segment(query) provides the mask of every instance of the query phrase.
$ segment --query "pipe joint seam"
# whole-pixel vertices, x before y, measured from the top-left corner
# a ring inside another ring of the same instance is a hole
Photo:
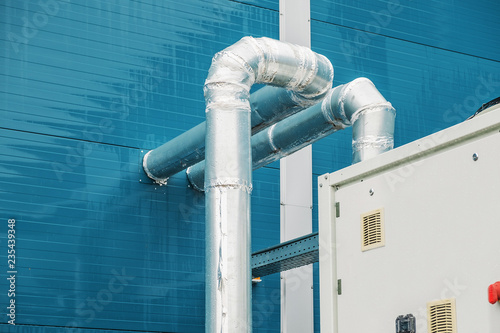
[[[247,102],[246,104],[240,103],[224,103],[220,102],[215,105],[216,106],[212,105],[209,107],[205,108],[205,113],[215,112],[219,112],[223,113],[227,112],[232,113],[251,113],[252,111]]]
[[[337,118],[332,110],[332,106],[329,100],[329,95],[323,102],[321,105],[321,111],[325,120],[336,128],[341,129],[351,126],[351,122],[346,118],[337,119],[339,118]]]
[[[301,92],[305,90],[311,83],[316,75],[318,71],[318,63],[317,58],[313,52],[310,49],[301,47],[300,48],[294,45],[289,46],[294,50],[292,50],[296,55],[298,61],[298,65],[294,73],[285,87],[291,90]]]
[[[209,192],[213,190],[217,190],[224,191],[230,189],[239,189],[249,194],[251,194],[253,188],[251,183],[243,179],[237,178],[218,178],[210,180],[205,182],[205,193]]]
[[[338,98],[338,104],[337,106],[339,113],[343,120],[345,120],[348,122],[348,126],[352,125],[353,122],[351,121],[350,117],[348,117],[345,111],[346,98],[352,89],[353,87],[353,83],[354,81],[351,82],[343,86],[340,92],[340,94]]]
[[[394,114],[395,114],[395,110],[390,102],[385,102],[383,103],[375,103],[367,105],[357,110],[352,114],[351,118],[351,122],[352,124],[357,121],[360,117],[371,113],[380,112],[384,111],[385,112],[390,112]]]
[[[337,91],[343,87],[339,86],[329,90],[320,105],[323,116],[326,121],[331,124],[336,128],[343,129],[352,125],[352,124],[345,114],[340,112]]]
[[[353,97],[365,95],[366,97],[371,94],[369,101],[371,100],[371,104],[378,100],[378,104],[379,103],[387,102],[380,93],[375,86],[372,81],[364,77],[360,77],[355,79],[347,84],[343,85],[338,98],[338,109],[341,116],[348,120],[350,126],[354,122],[352,119],[353,115],[357,110],[352,111],[351,108],[356,105],[356,102],[353,102]],[[357,107],[363,108],[366,106],[364,105],[363,105]],[[376,99],[376,95],[378,95],[380,99]]]
[[[249,88],[255,81],[258,76],[256,73],[256,69],[251,66],[248,59],[243,58],[243,56],[235,52],[230,49],[226,49],[219,52],[213,57],[212,62],[207,79],[205,84],[213,81],[212,76],[216,73],[220,75],[227,75],[229,72],[231,76],[241,75],[240,82],[245,82],[245,86]],[[247,80],[241,79],[245,76]],[[246,83],[248,79],[250,82]],[[232,82],[238,82],[237,80]]]
[[[353,141],[352,146],[353,152],[358,152],[363,149],[370,148],[374,148],[386,150],[392,149],[394,145],[394,140],[393,136],[366,136]]]

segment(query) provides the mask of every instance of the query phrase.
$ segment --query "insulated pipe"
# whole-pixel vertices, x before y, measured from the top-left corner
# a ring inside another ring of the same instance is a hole
[[[328,91],[330,82],[317,72],[322,68],[319,63],[329,63],[325,57],[314,53],[310,49],[266,38],[255,39],[250,37],[245,37],[235,44],[218,53],[214,56],[204,88],[206,104],[206,157],[205,161],[206,219],[207,228],[206,239],[206,332],[229,333],[252,332],[250,248],[250,203],[252,162],[251,145],[251,109],[249,101],[249,90],[254,83],[262,83],[286,88],[305,98],[313,98]]]
[[[392,149],[394,145],[394,133],[395,111],[370,80],[366,78],[358,78],[342,86],[342,89],[335,89],[324,99],[331,102],[322,103],[333,112],[340,112],[341,118],[343,123],[348,126],[353,125],[352,158],[353,164],[376,156],[384,152]]]
[[[353,125],[353,158],[355,162],[372,157],[385,151],[392,149],[395,114],[394,108],[380,93],[369,79],[359,78],[349,83],[336,87],[329,92],[323,102],[291,116],[252,136],[251,140],[252,148],[252,166],[254,170],[287,156],[318,140],[346,127]],[[187,169],[186,173],[191,184],[196,190],[203,190],[205,166],[203,161]]]
[[[266,86],[251,94],[250,98],[252,134],[288,116],[315,104],[323,99],[331,86],[333,78],[333,69],[331,63],[325,58],[318,57],[315,67],[315,81],[309,89],[307,95],[299,92],[278,87]],[[143,159],[143,168],[147,176],[159,184],[165,185],[169,177],[204,159],[205,153],[206,122],[203,122],[157,148],[146,153]]]

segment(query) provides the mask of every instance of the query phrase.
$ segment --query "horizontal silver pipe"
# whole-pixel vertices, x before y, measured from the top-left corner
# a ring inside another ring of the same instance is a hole
[[[326,95],[328,90],[322,92],[317,95],[306,98],[294,91],[272,86],[266,86],[251,94],[250,99],[251,113],[252,135],[267,127],[283,119],[320,102]],[[331,73],[333,76],[333,68]],[[324,83],[331,85],[332,83]]]
[[[314,82],[303,93],[275,86],[266,86],[252,93],[250,97],[252,134],[282,119],[317,103],[323,99],[331,86],[333,78],[333,69],[330,62],[325,57],[319,57],[316,66],[317,75]],[[206,122],[203,122],[157,148],[146,153],[143,159],[143,168],[148,177],[160,184],[166,184],[169,177],[204,159],[205,155]]]
[[[353,156],[358,156],[362,159],[367,159],[392,148],[395,111],[391,104],[384,98],[369,79],[359,78],[351,82],[331,89],[324,101],[291,116],[252,136],[251,140],[252,150],[252,169],[254,170],[287,156],[343,128],[353,125]],[[198,190],[203,191],[205,162],[200,162],[187,169],[186,173],[191,185]]]
[[[145,155],[142,162],[144,171],[150,179],[161,185],[165,185],[169,177],[174,174],[181,171],[190,165],[191,161],[199,161],[204,159],[205,153],[205,147],[206,123],[203,122],[178,136],[157,148],[153,150],[148,151]]]

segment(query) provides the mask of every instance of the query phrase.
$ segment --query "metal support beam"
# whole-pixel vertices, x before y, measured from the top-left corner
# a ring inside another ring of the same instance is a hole
[[[318,233],[312,233],[307,235],[288,241],[260,251],[254,252],[251,260],[252,276],[256,277],[260,277],[296,268],[318,262],[319,258],[319,250]]]

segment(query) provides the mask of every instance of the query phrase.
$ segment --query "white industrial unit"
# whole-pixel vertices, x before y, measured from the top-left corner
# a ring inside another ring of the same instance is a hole
[[[500,333],[500,303],[492,304],[488,302],[488,286],[500,280],[500,109],[479,115],[472,119],[381,155],[330,174],[319,177],[319,231],[320,255],[321,333],[350,333],[355,332],[388,333],[396,332],[395,321],[399,315],[411,314],[416,317],[416,333]]]

